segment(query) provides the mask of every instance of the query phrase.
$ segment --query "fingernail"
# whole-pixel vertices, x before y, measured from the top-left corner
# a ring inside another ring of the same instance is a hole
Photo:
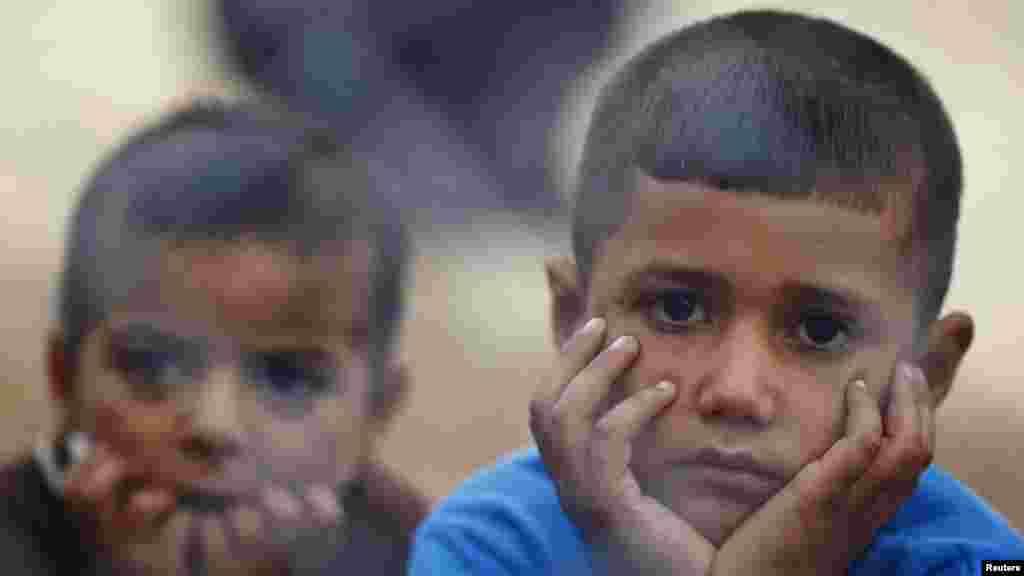
[[[903,363],[900,368],[902,377],[908,382],[912,382],[924,379],[923,372],[916,365],[909,363]]]
[[[867,392],[866,382],[861,378],[856,378],[851,384],[855,387],[863,391]]]
[[[635,338],[628,336],[621,336],[614,341],[610,349],[619,350],[630,350],[634,348],[636,344]]]
[[[597,317],[595,317],[586,322],[582,328],[580,329],[580,333],[595,333],[599,332],[603,329],[604,325],[604,319]]]
[[[321,485],[314,485],[307,490],[306,498],[313,510],[321,519],[330,522],[336,522],[342,514],[340,506],[334,492],[325,486]]]
[[[154,512],[162,510],[170,505],[170,497],[164,492],[150,492],[138,492],[133,499],[136,507],[141,512],[145,514],[150,514]]]
[[[67,436],[67,448],[70,456],[73,463],[80,463],[85,461],[89,456],[91,452],[91,444],[86,435],[80,432],[73,432]]]
[[[262,515],[255,509],[245,506],[238,506],[235,512],[234,521],[235,528],[238,530],[239,535],[246,539],[255,539],[263,536],[263,522]]]
[[[283,489],[275,487],[269,487],[264,492],[264,500],[267,507],[275,516],[285,519],[296,519],[300,514],[300,505],[293,496]]]
[[[111,483],[119,468],[118,463],[114,461],[108,461],[95,470],[92,477],[88,483],[87,492],[91,495],[96,495],[96,492],[103,490]]]
[[[655,387],[658,391],[665,393],[671,394],[675,392],[675,385],[671,382],[666,380],[658,383]]]

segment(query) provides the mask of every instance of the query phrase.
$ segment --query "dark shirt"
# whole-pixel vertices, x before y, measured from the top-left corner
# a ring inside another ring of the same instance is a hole
[[[323,538],[297,543],[294,552],[297,574],[321,573],[404,575],[412,533],[428,509],[425,499],[392,472],[374,463],[343,497],[347,521],[339,539],[326,530]],[[81,519],[50,489],[38,464],[31,459],[26,458],[0,468],[0,574],[7,576],[36,576],[105,575],[114,572],[97,553],[98,547],[89,541]]]

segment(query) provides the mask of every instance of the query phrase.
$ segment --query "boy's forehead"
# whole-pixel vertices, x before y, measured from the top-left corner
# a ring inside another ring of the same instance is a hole
[[[622,225],[603,245],[595,262],[592,280],[611,289],[648,268],[681,268],[701,270],[731,278],[737,284],[777,286],[790,283],[836,288],[879,303],[890,295],[894,278],[905,282],[905,263],[898,246],[902,228],[894,223],[892,215],[857,212],[815,200],[784,200],[755,193],[734,193],[687,181],[662,181],[640,173]]]
[[[288,244],[241,240],[234,241],[191,240],[178,242],[161,241],[158,255],[147,268],[144,289],[136,291],[123,311],[132,316],[142,316],[186,332],[200,331],[209,336],[229,336],[256,344],[260,341],[313,340],[336,337],[355,324],[365,322],[370,288],[372,257],[368,242],[352,241],[323,244],[312,254],[300,254]]]

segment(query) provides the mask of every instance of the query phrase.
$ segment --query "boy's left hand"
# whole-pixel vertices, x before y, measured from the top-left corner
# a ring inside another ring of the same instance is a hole
[[[715,556],[711,571],[713,575],[768,574],[804,575],[845,574],[849,564],[869,546],[876,532],[914,491],[919,476],[932,461],[935,436],[934,403],[921,370],[911,365],[901,365],[897,367],[883,426],[877,402],[865,389],[861,380],[847,386],[845,434],[819,459],[808,463],[783,489],[760,508],[725,541]]]

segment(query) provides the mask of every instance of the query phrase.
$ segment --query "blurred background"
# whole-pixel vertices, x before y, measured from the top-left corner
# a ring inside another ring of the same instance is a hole
[[[938,459],[1022,528],[1024,503],[1017,495],[1024,469],[1014,454],[1024,436],[1023,369],[1016,361],[1024,339],[1024,273],[1012,248],[1024,204],[1014,167],[1024,151],[1024,47],[1018,40],[1024,4],[997,0],[958,2],[862,0],[856,3],[648,0],[628,3],[605,0],[585,3],[379,0],[371,2],[236,0],[97,0],[93,2],[18,2],[6,7],[0,37],[6,105],[0,113],[0,190],[7,205],[0,238],[0,372],[0,458],[24,450],[52,425],[42,362],[66,220],[81,182],[101,156],[129,131],[194,93],[243,94],[250,90],[267,91],[330,117],[341,130],[356,134],[376,172],[393,178],[416,213],[413,229],[416,255],[402,348],[415,382],[407,407],[381,445],[381,455],[437,499],[473,469],[527,443],[526,401],[552,357],[542,257],[568,251],[568,228],[559,208],[596,86],[614,63],[653,38],[698,18],[749,6],[790,8],[834,18],[879,38],[921,67],[949,108],[965,154],[966,183],[957,267],[946,307],[972,311],[978,328],[974,346],[940,415]],[[387,99],[366,87],[386,87]],[[402,158],[400,170],[386,159]]]

